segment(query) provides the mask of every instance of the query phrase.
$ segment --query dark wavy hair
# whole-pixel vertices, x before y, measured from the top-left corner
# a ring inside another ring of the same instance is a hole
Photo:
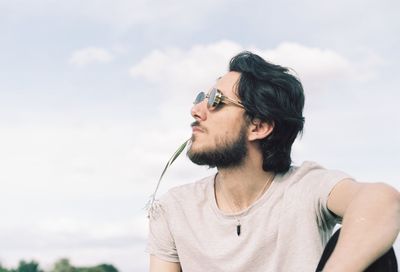
[[[229,65],[229,71],[233,71],[241,73],[240,79],[237,84],[238,91],[238,95],[245,108],[247,116],[252,120],[256,118],[274,125],[272,133],[268,136],[260,141],[260,145],[263,156],[263,170],[278,173],[284,173],[289,170],[291,163],[291,147],[298,134],[302,132],[304,124],[304,118],[302,114],[305,100],[302,84],[297,78],[289,73],[289,69],[266,61],[258,55],[245,51],[232,58]]]

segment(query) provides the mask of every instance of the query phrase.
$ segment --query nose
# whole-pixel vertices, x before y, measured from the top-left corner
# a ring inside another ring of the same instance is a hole
[[[191,109],[191,116],[195,119],[201,121],[207,120],[206,119],[207,114],[207,110],[206,103],[207,99],[204,99],[204,100],[197,104],[194,104]]]

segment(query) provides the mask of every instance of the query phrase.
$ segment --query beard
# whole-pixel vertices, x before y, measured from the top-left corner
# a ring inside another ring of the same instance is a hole
[[[246,126],[244,125],[241,129],[238,136],[232,140],[220,139],[217,142],[217,146],[213,149],[198,151],[194,151],[191,146],[186,154],[192,162],[199,165],[207,165],[211,168],[217,167],[218,168],[230,168],[240,166],[243,162],[248,153],[248,149],[246,143]],[[195,142],[194,136],[192,136],[192,142]]]

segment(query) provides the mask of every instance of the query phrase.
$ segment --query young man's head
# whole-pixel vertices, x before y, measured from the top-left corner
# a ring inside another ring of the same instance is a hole
[[[291,147],[296,137],[303,130],[304,118],[302,114],[304,103],[304,95],[302,86],[299,80],[289,73],[287,68],[269,63],[258,56],[249,52],[243,52],[230,59],[229,72],[219,79],[215,87],[208,92],[207,97],[203,97],[201,94],[197,97],[191,113],[195,120],[193,127],[192,144],[188,152],[188,156],[194,163],[222,168],[235,167],[241,165],[248,154],[248,143],[256,144],[260,151],[263,160],[262,167],[264,171],[272,171],[278,173],[284,173],[289,169],[291,162]]]

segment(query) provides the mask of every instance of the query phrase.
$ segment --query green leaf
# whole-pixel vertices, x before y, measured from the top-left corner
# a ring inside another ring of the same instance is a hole
[[[192,139],[188,139],[182,144],[179,147],[174,153],[168,161],[164,168],[164,169],[161,174],[153,194],[151,196],[146,206],[146,208],[148,212],[148,217],[150,218],[153,213],[154,213],[158,206],[156,203],[156,194],[159,188],[162,179],[167,170],[183,151],[187,145],[191,140]]]

